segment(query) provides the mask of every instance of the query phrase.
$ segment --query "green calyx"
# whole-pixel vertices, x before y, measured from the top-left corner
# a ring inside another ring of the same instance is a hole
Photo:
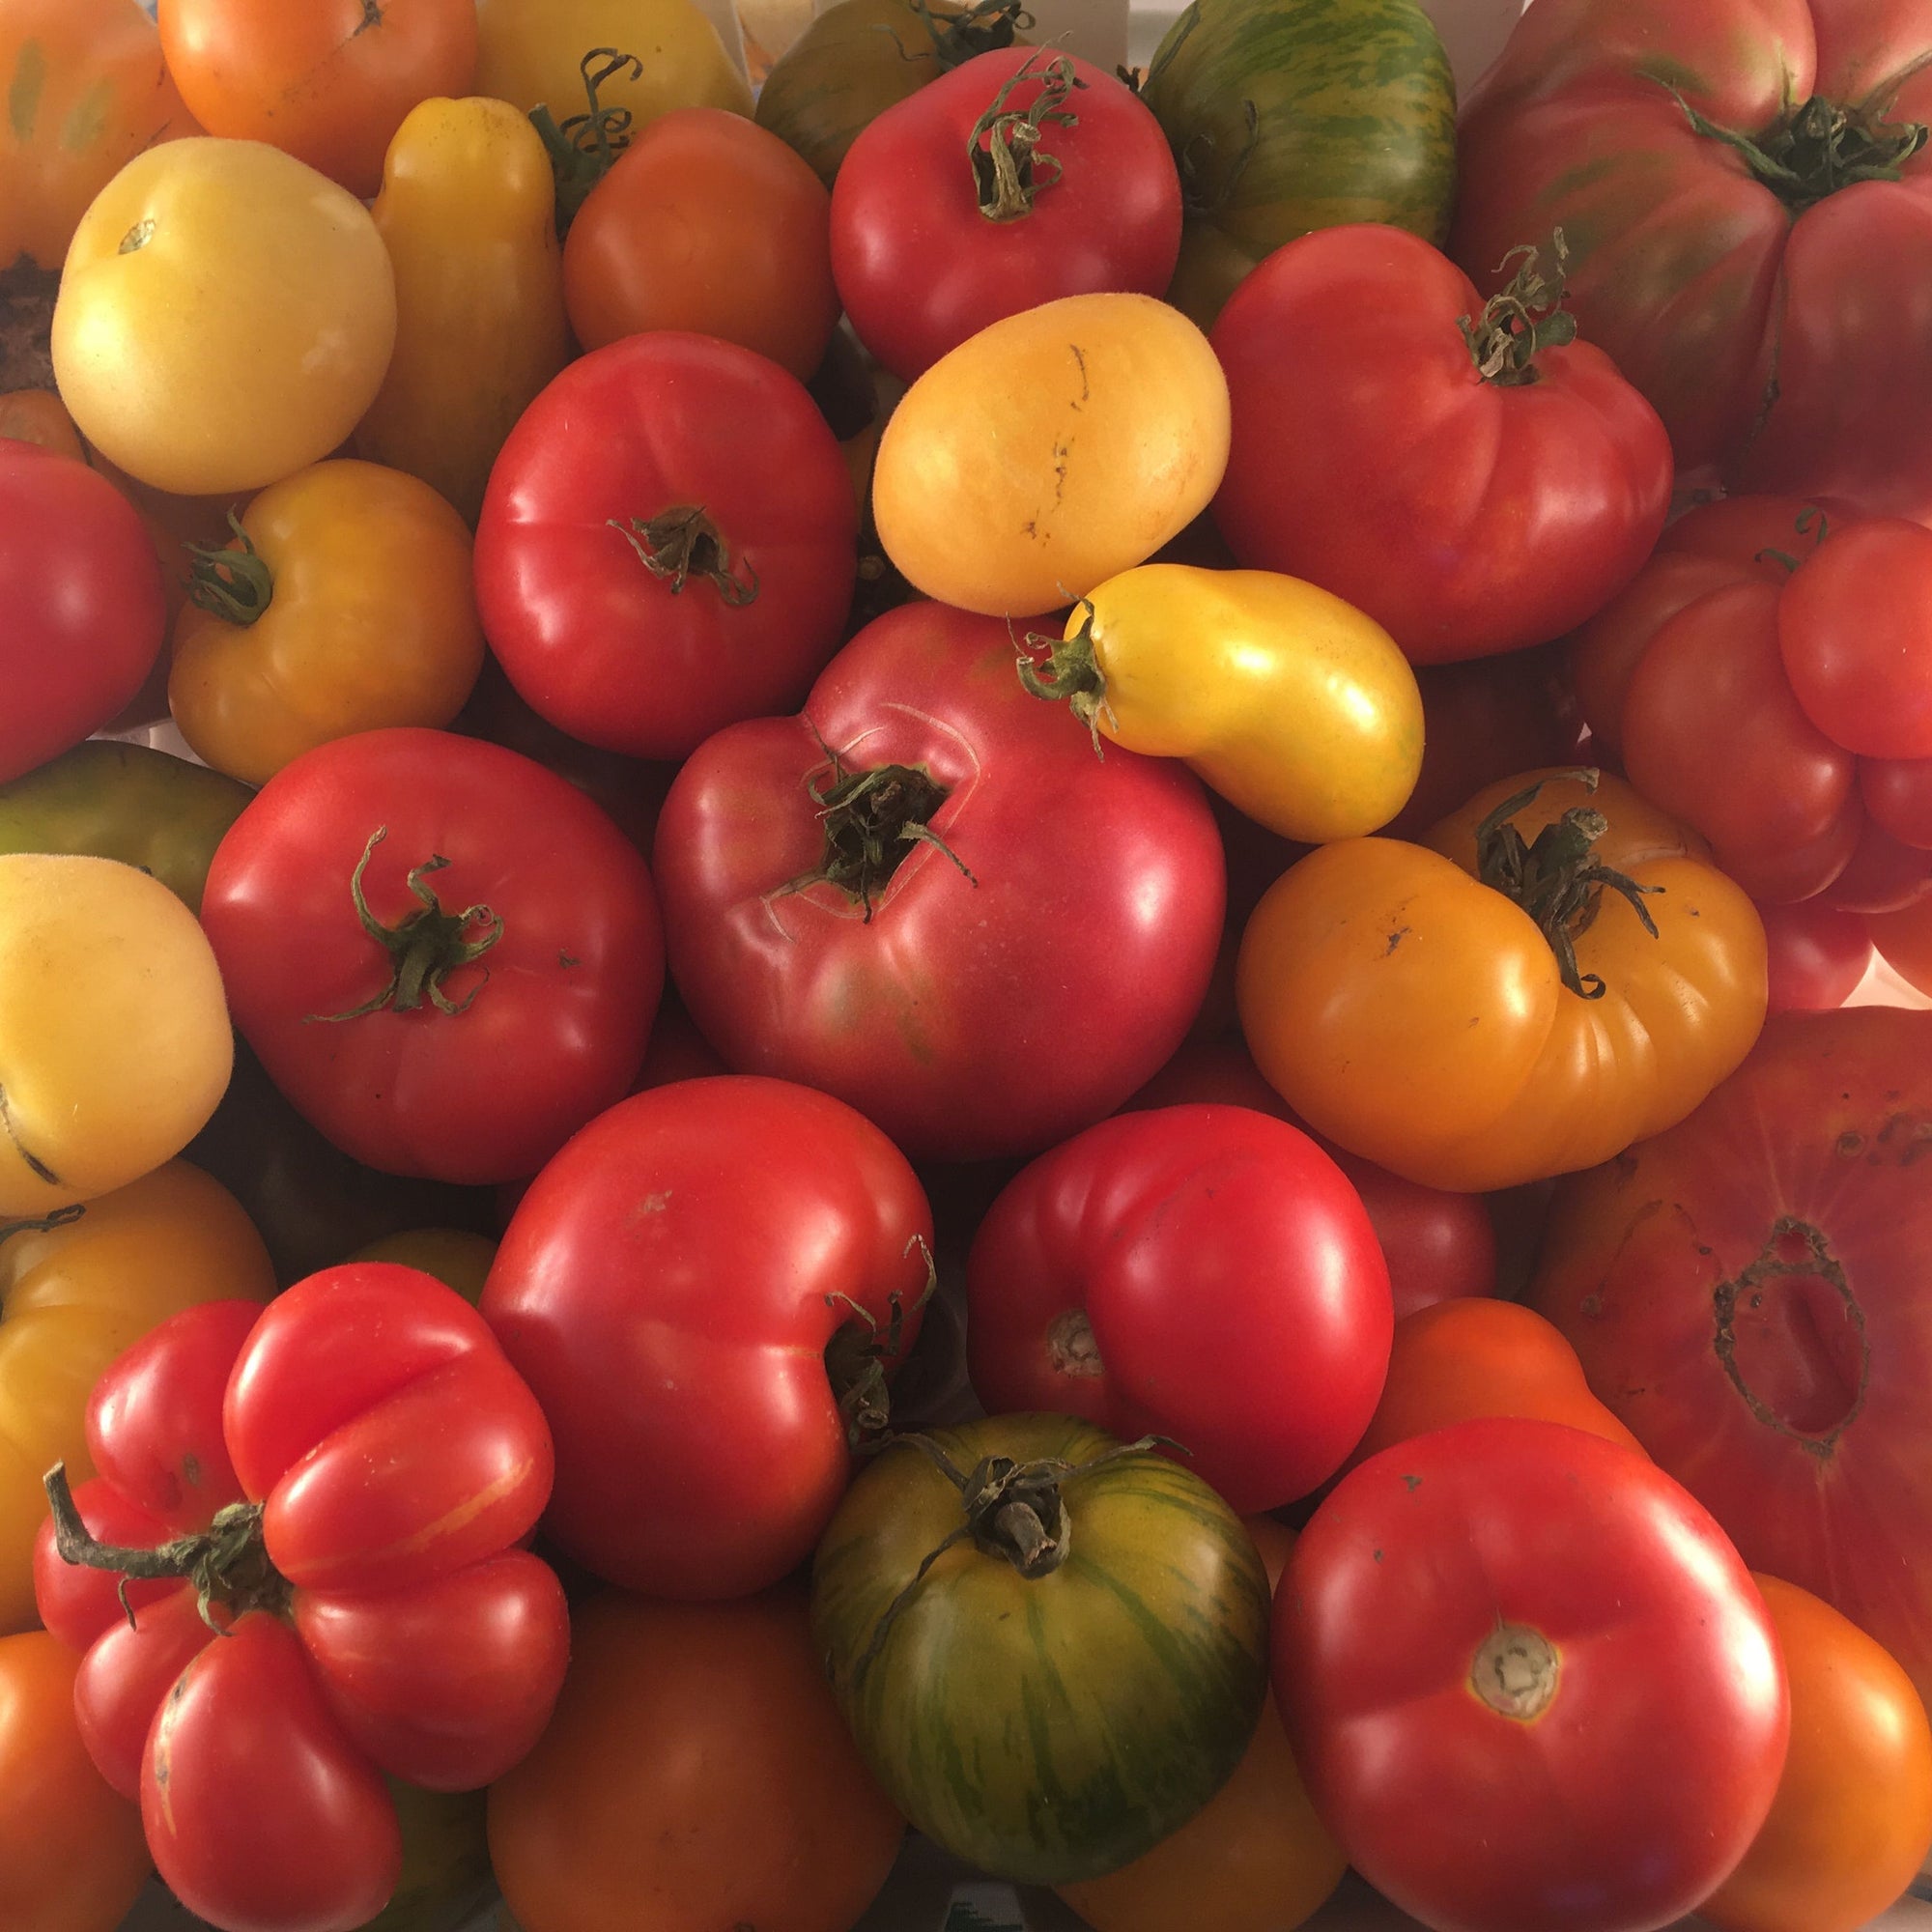
[[[1091,600],[1081,599],[1082,621],[1072,636],[1057,639],[1029,631],[1015,662],[1022,687],[1033,696],[1046,700],[1066,702],[1074,716],[1089,729],[1096,755],[1104,759],[1101,720],[1113,726],[1115,718],[1107,699],[1106,676],[1099,666],[1093,628],[1096,612]],[[1043,666],[1037,662],[1036,653],[1044,646],[1049,652]]]
[[[586,51],[579,63],[587,100],[586,110],[558,121],[548,104],[539,104],[528,116],[544,143],[555,181],[555,231],[561,241],[585,200],[630,144],[633,116],[629,108],[600,103],[599,89],[615,78],[641,79],[644,65],[639,57],[609,46]]]
[[[273,597],[273,576],[233,509],[226,519],[241,547],[184,545],[191,559],[187,576],[187,597],[195,606],[238,626],[253,625],[268,610]]]
[[[1550,251],[1556,274],[1553,285],[1543,276],[1540,248],[1527,243],[1507,254],[1498,270],[1520,259],[1520,266],[1508,285],[1489,299],[1479,317],[1460,316],[1458,324],[1481,380],[1502,386],[1527,385],[1542,379],[1535,358],[1545,349],[1567,345],[1577,337],[1577,319],[1561,306],[1564,298],[1563,272],[1569,259],[1561,228],[1552,233]]]
[[[735,559],[725,537],[700,505],[676,505],[648,521],[610,519],[607,526],[617,529],[652,576],[668,583],[673,595],[680,594],[693,577],[711,583],[727,607],[740,608],[754,602],[759,593],[759,578],[749,562]]]
[[[931,37],[932,52],[942,72],[950,71],[983,53],[1012,46],[1018,34],[1030,31],[1037,22],[1018,0],[977,0],[958,14],[935,15],[922,0],[912,0],[912,9]]]
[[[1072,91],[1088,85],[1075,74],[1070,59],[1059,55],[1037,71],[1033,54],[1001,88],[991,105],[969,133],[968,152],[980,212],[986,218],[999,223],[1021,218],[1031,213],[1038,193],[1061,178],[1063,167],[1056,157],[1035,153],[1048,127],[1077,127],[1079,117],[1064,105]],[[1009,110],[1006,103],[1021,83],[1030,78],[1040,82],[1035,100],[1025,110]]]

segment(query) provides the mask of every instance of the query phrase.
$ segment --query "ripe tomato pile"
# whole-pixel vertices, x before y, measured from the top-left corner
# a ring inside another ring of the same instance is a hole
[[[1043,38],[1015,0],[835,0],[751,89],[690,0],[0,0],[0,1927],[114,1932],[153,1875],[215,1932],[450,1932],[497,1889],[526,1932],[850,1932],[916,1830],[974,1869],[1056,1891],[1094,1932],[1289,1932],[1355,1871],[1433,1932],[1856,1932],[1910,1887],[1932,1847],[1932,1010],[1846,1002],[1875,966],[1932,1000],[1932,0],[1538,0],[1465,101],[1416,0],[1191,0],[1146,71],[1108,73]]]

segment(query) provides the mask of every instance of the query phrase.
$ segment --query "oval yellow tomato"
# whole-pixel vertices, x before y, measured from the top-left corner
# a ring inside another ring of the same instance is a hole
[[[240,520],[242,535],[228,549],[197,553],[190,598],[174,626],[169,700],[178,727],[193,752],[214,769],[257,786],[299,754],[329,740],[391,725],[446,726],[466,701],[481,668],[485,647],[473,595],[469,530],[446,499],[415,476],[352,459],[316,464],[260,494]]]
[[[1149,563],[1106,581],[1076,608],[1044,668],[1022,657],[1022,679],[1037,696],[1065,699],[1094,733],[1136,753],[1184,758],[1212,788],[1249,817],[1288,838],[1309,843],[1367,835],[1400,812],[1421,774],[1423,706],[1414,672],[1392,639],[1373,619],[1316,585],[1277,573]]]
[[[1154,554],[1206,508],[1222,478],[1230,443],[1227,384],[1206,337],[1179,312],[1148,297],[1098,293],[1064,298],[997,322],[946,355],[914,383],[886,426],[872,481],[875,524],[886,554],[913,586],[941,602],[984,614],[1027,617],[1064,609]]]
[[[228,1082],[234,1041],[215,958],[194,916],[167,886],[133,867],[92,856],[0,855],[0,1218],[39,1216],[124,1186],[176,1154],[210,1118]]]
[[[390,143],[373,216],[394,271],[398,317],[395,348],[382,388],[355,433],[357,454],[417,477],[435,488],[473,526],[495,456],[522,412],[570,356],[560,253],[554,221],[554,181],[544,144],[527,118],[502,99],[427,99],[409,113]]]
[[[195,1167],[177,1160],[76,1210],[23,1222],[0,1216],[0,1632],[24,1629],[36,1621],[31,1571],[34,1537],[48,1509],[42,1479],[55,1462],[64,1462],[76,1484],[94,1471],[83,1430],[83,1408],[97,1379],[113,1360],[165,1319],[202,1301],[229,1298],[267,1300],[276,1288],[267,1248],[243,1210],[221,1185]]]
[[[109,183],[83,216],[70,248],[53,319],[52,355],[61,396],[85,439],[131,477],[171,494],[199,495],[259,489],[327,456],[347,439],[383,382],[395,335],[395,296],[387,255],[366,209],[347,191],[279,150],[253,142],[198,137],[168,144],[139,156]]]

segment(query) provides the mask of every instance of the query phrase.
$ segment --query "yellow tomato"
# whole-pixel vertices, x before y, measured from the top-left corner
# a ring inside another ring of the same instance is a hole
[[[42,1479],[55,1462],[65,1462],[75,1484],[94,1472],[83,1431],[83,1409],[96,1381],[112,1361],[164,1320],[198,1302],[229,1298],[265,1301],[275,1292],[272,1266],[260,1236],[232,1195],[200,1170],[178,1160],[76,1210],[33,1221],[0,1220],[0,1632],[22,1630],[36,1622],[31,1574],[32,1541],[48,1509]]]
[[[52,355],[61,395],[85,439],[133,478],[166,492],[192,496],[258,489],[326,457],[346,440],[381,386],[395,334],[395,291],[386,252],[366,209],[347,191],[277,149],[252,142],[199,137],[170,143],[137,156],[109,183],[83,216],[70,248],[53,319]]]
[[[0,855],[0,1218],[40,1215],[124,1186],[178,1153],[209,1119],[225,1089],[232,1065],[233,1042],[217,963],[195,917],[167,886],[131,866],[92,856]]]
[[[1043,668],[1022,659],[1022,677],[1037,696],[1069,699],[1076,716],[1095,733],[1137,753],[1184,758],[1211,787],[1249,817],[1289,838],[1312,843],[1378,831],[1403,809],[1420,775],[1423,742],[1423,706],[1414,672],[1392,639],[1375,621],[1324,590],[1292,577],[1262,571],[1207,569],[1176,564],[1139,566],[1097,586],[1070,615],[1062,639]]]
[[[178,727],[195,754],[219,771],[258,786],[298,755],[332,739],[385,726],[444,726],[457,715],[475,682],[485,652],[471,581],[469,532],[453,507],[428,484],[402,472],[353,459],[310,467],[258,496],[240,521],[243,536],[228,549],[197,553],[189,600],[174,626],[169,700]]]
[[[348,1258],[355,1262],[386,1262],[408,1266],[436,1277],[473,1304],[478,1301],[498,1244],[484,1236],[464,1230],[432,1228],[406,1231],[371,1242]]]
[[[502,99],[427,99],[409,113],[390,144],[373,216],[394,271],[398,317],[396,342],[384,384],[355,434],[357,454],[418,477],[439,491],[473,526],[495,457],[523,410],[570,357],[561,261],[554,221],[554,178],[542,140],[526,116]]]
[[[1144,562],[1205,509],[1221,481],[1230,443],[1227,384],[1206,337],[1179,312],[1150,298],[1125,293],[1066,298],[1000,321],[950,353],[913,383],[880,440],[873,486],[874,517],[884,550],[910,583],[940,602],[985,614],[1027,617],[1065,608],[1110,578]]]

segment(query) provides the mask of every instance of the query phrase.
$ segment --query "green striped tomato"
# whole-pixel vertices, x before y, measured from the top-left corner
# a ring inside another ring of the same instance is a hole
[[[1164,39],[1150,67],[1142,95],[1162,124],[1180,168],[1190,214],[1170,299],[1207,330],[1238,282],[1266,255],[1304,233],[1348,223],[1381,222],[1404,228],[1439,246],[1448,235],[1456,179],[1454,75],[1434,26],[1418,0],[1192,0]]]
[[[882,1787],[918,1829],[956,1856],[1012,1880],[1056,1886],[1100,1876],[1141,1856],[1196,1813],[1231,1776],[1255,1731],[1265,1693],[1269,1595],[1264,1570],[1246,1528],[1213,1492],[1179,1463],[1062,1415],[1020,1415],[977,1422],[895,1444],[855,1482],[820,1545],[813,1569],[812,1630],[846,1719]]]

